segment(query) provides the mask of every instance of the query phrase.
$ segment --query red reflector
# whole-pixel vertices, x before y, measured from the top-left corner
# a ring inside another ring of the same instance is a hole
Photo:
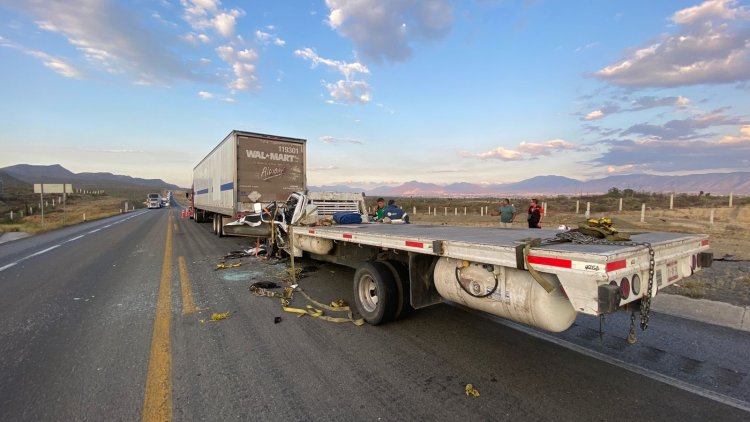
[[[315,234],[315,230],[309,230],[308,233],[311,234]]]
[[[405,241],[405,246],[409,247],[422,248],[424,247],[424,244],[422,242],[410,241]]]
[[[353,237],[352,234],[343,234],[343,238],[347,239],[351,239]]]
[[[572,268],[572,260],[567,260],[555,258],[535,256],[528,256],[528,263],[534,264],[552,266],[564,268]]]
[[[606,264],[606,272],[610,272],[625,268],[626,268],[626,260],[622,260],[618,261],[612,262]]]
[[[626,277],[621,280],[620,286],[622,294],[623,299],[628,299],[630,294],[630,283],[629,281]]]
[[[701,246],[708,246],[710,242],[709,241],[708,239],[705,239],[701,241]]]

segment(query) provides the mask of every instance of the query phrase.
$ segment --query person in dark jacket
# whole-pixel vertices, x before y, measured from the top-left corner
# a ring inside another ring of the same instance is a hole
[[[528,210],[528,215],[527,219],[529,228],[541,228],[541,223],[543,219],[543,210],[538,204],[538,199],[531,199],[530,206]]]
[[[395,200],[392,199],[388,201],[388,206],[384,210],[383,214],[384,218],[387,218],[391,220],[398,220],[403,219],[407,223],[410,221],[403,209],[396,205]]]

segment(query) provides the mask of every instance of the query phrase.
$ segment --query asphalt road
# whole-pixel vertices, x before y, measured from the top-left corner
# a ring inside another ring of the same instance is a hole
[[[181,219],[178,208],[136,212],[0,245],[0,421],[9,420],[348,420],[747,420],[748,382],[746,355],[750,339],[746,334],[659,315],[634,348],[623,344],[625,333],[620,316],[609,319],[603,340],[598,339],[598,320],[580,319],[572,330],[559,336],[544,336],[450,305],[438,305],[416,312],[402,320],[378,327],[329,322],[282,312],[278,300],[249,294],[248,285],[254,281],[278,281],[288,263],[242,258],[240,267],[216,270],[216,264],[225,253],[249,246],[246,239],[213,237],[209,225]],[[351,269],[303,260],[307,276],[299,284],[321,303],[341,298],[351,303]],[[203,323],[214,313],[230,312],[229,319]],[[472,383],[481,394],[476,398],[465,395],[465,384]],[[297,294],[293,305],[304,307],[305,301]]]

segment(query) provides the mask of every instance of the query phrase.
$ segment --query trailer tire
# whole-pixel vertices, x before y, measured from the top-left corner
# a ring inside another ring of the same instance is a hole
[[[382,262],[392,273],[397,290],[398,304],[392,320],[396,320],[407,315],[415,309],[411,306],[410,297],[410,283],[408,267],[400,262],[391,260]]]
[[[387,266],[379,262],[366,262],[357,269],[354,276],[354,300],[358,311],[367,322],[373,325],[378,325],[387,322],[395,317],[396,310],[399,302],[398,291],[393,275]]]
[[[214,219],[216,222],[216,235],[219,237],[224,237],[225,235],[223,228],[223,216],[219,214],[215,215]]]

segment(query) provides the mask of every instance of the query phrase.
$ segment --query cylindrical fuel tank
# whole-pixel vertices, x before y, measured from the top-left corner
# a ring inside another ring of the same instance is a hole
[[[334,245],[333,240],[329,239],[324,239],[301,235],[295,235],[295,247],[307,252],[322,255],[328,254],[332,250]]]
[[[434,273],[434,279],[437,290],[442,297],[454,302],[501,317],[540,328],[552,332],[560,332],[569,328],[575,320],[576,312],[569,300],[562,294],[558,278],[552,274],[542,273],[543,277],[557,287],[548,294],[533,278],[529,272],[507,267],[470,262],[443,257],[438,260]],[[472,294],[465,292],[462,286]]]

